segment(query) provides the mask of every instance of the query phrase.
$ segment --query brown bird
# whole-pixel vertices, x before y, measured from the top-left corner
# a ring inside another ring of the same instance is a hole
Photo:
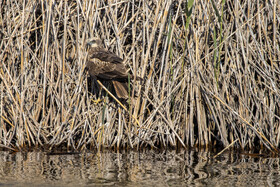
[[[129,74],[124,64],[123,63],[123,59],[118,56],[115,54],[107,50],[103,47],[102,41],[98,38],[93,38],[87,41],[88,48],[88,56],[87,61],[86,68],[88,72],[94,79],[98,79],[103,80],[112,81],[114,88],[118,98],[124,99],[128,99],[128,76],[130,75],[130,78],[133,79],[133,76]],[[135,79],[139,80],[140,78],[138,77]]]

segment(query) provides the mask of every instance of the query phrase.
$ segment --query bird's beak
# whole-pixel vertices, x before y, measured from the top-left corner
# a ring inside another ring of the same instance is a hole
[[[90,40],[89,42],[86,42],[86,45],[87,47],[91,45],[91,44]]]
[[[93,42],[90,41],[86,42],[86,50],[90,48],[89,47],[93,44],[91,43]]]

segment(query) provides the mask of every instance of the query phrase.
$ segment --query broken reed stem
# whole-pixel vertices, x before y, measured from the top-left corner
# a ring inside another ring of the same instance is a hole
[[[229,145],[217,154],[212,158],[214,159],[218,156],[220,155],[225,151],[234,145],[235,142],[240,141],[238,139],[234,141]]]
[[[99,80],[97,80],[98,84],[113,98],[125,111],[129,113],[128,109],[112,94]],[[133,118],[136,122],[139,127],[140,127],[140,125],[137,119],[133,114],[132,116]]]

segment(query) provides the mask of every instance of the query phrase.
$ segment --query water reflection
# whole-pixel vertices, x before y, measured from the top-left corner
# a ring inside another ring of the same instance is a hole
[[[21,185],[60,186],[75,186],[79,185],[84,186],[109,185],[130,186],[142,186],[146,185],[153,186],[192,186],[190,185],[201,186],[207,185],[214,186],[278,186],[280,182],[279,158],[253,158],[243,155],[238,155],[230,153],[226,153],[214,159],[212,155],[208,152],[182,151],[180,153],[173,151],[161,153],[155,151],[120,153],[105,152],[100,154],[94,153],[88,153],[57,155],[48,155],[42,152],[16,153],[2,152],[0,154],[0,184],[13,185]]]

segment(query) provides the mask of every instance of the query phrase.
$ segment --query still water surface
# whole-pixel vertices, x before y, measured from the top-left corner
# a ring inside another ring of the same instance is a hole
[[[188,151],[174,152],[176,151],[158,152],[154,151],[117,153],[107,152],[99,153],[87,153],[56,155],[49,155],[43,152],[13,153],[1,151],[0,154],[0,186],[207,186],[280,186],[280,173],[279,158],[254,158],[244,155],[233,154],[229,152],[221,155],[213,159],[213,153],[205,152]]]

